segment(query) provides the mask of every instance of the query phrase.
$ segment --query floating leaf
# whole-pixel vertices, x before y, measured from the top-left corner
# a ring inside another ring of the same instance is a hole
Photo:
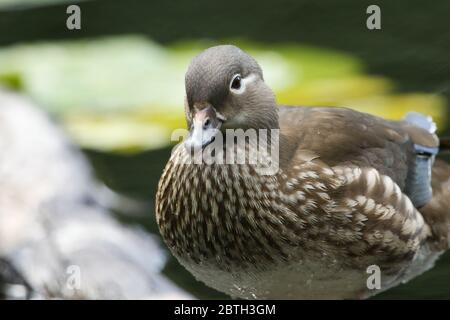
[[[163,46],[139,36],[122,36],[88,40],[47,42],[13,46],[0,49],[0,83],[23,91],[48,111],[61,119],[74,139],[82,146],[97,149],[122,152],[131,152],[162,147],[171,143],[170,134],[175,128],[185,128],[184,111],[184,74],[191,59],[205,48],[221,43],[233,43],[250,53],[263,67],[265,80],[274,91],[280,104],[328,106],[346,106],[392,119],[399,119],[408,111],[418,111],[432,115],[441,127],[445,126],[446,100],[440,96],[421,93],[394,94],[394,84],[384,77],[367,75],[360,60],[348,54],[327,49],[312,47],[294,43],[267,44],[240,39],[227,39],[222,41],[200,40],[184,41]]]

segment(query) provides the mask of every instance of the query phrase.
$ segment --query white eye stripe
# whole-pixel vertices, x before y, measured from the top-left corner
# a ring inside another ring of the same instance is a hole
[[[235,94],[240,94],[244,93],[246,89],[246,85],[254,81],[256,78],[255,74],[251,74],[246,77],[241,79],[241,85],[239,89],[235,89],[231,88],[231,83],[230,86],[230,91],[234,93]]]

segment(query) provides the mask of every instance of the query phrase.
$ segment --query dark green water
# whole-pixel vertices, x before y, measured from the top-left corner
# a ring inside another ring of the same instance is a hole
[[[166,43],[182,39],[241,37],[267,42],[298,42],[328,48],[338,49],[355,55],[365,62],[369,73],[386,76],[396,81],[398,91],[420,91],[443,94],[450,102],[450,0],[432,1],[410,0],[375,2],[382,8],[382,30],[368,31],[365,25],[366,17],[365,10],[372,1],[358,0],[332,0],[268,1],[254,0],[246,1],[230,0],[218,2],[203,0],[192,2],[178,0],[166,1],[146,1],[142,0],[124,1],[112,0],[108,1],[86,1],[81,4],[83,27],[80,32],[70,32],[65,29],[65,6],[60,5],[38,8],[0,11],[0,45],[47,39],[60,39],[90,37],[115,34],[135,33],[144,34],[162,43]],[[171,150],[165,149],[130,156],[126,156],[86,151],[96,170],[98,176],[111,188],[146,201],[152,209],[158,179]],[[433,270],[406,284],[382,294],[376,298],[450,298],[450,254],[445,254]],[[195,280],[171,258],[165,271],[174,281],[200,298],[225,298]],[[143,224],[151,231],[157,233],[153,210],[149,210],[140,218],[126,218],[127,222]]]

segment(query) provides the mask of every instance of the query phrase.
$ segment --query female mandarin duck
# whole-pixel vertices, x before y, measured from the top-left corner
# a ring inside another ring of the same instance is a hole
[[[235,297],[248,298],[365,298],[413,278],[432,267],[436,259],[449,247],[450,223],[450,165],[434,158],[439,149],[439,140],[434,133],[436,128],[430,118],[416,113],[408,114],[403,121],[390,121],[344,108],[277,107],[272,91],[264,82],[262,70],[256,61],[237,47],[225,45],[209,48],[193,59],[186,75],[186,115],[190,136],[175,148],[161,178],[157,195],[156,215],[161,233],[172,253],[197,279],[218,290]],[[260,174],[253,164],[211,164],[182,162],[190,154],[188,146],[205,147],[229,128],[279,130],[279,169],[274,175]],[[373,265],[380,267],[381,290],[369,290],[367,268]]]

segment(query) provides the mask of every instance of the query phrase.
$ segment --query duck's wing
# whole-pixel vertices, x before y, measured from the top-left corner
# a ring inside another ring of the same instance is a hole
[[[448,246],[448,232],[450,215],[449,204],[445,201],[450,195],[450,167],[439,160],[433,168],[433,196],[424,207],[419,209],[415,206],[407,193],[417,189],[411,184],[411,177],[418,177],[429,188],[426,177],[415,173],[418,168],[415,162],[422,154],[417,154],[417,146],[436,148],[440,142],[433,133],[408,121],[389,121],[347,109],[290,107],[280,109],[280,126],[283,137],[290,145],[292,162],[281,169],[286,172],[287,178],[296,181],[299,191],[305,194],[304,198],[310,199],[316,213],[323,219],[328,219],[327,225],[328,229],[322,236],[328,238],[350,256],[358,258],[347,261],[365,261],[358,264],[366,266],[373,262],[398,274],[404,271],[405,261],[417,261],[419,256],[423,256],[420,272],[424,271],[431,266],[435,258],[434,254],[422,254],[423,245],[433,238],[442,238],[442,245],[436,251],[440,252]],[[316,227],[314,218],[308,230],[320,232],[320,223]]]
[[[406,115],[404,119],[400,124],[404,131],[408,133],[409,139],[413,145],[413,155],[409,167],[407,179],[405,187],[405,192],[416,207],[420,208],[431,200],[432,196],[432,192],[431,181],[432,177],[431,170],[434,163],[435,157],[439,151],[439,141],[435,135],[436,129],[436,124],[432,121],[431,117],[415,112],[411,112]]]
[[[375,168],[379,173],[390,177],[411,200],[416,208],[426,204],[431,198],[431,168],[439,146],[439,141],[435,133],[435,125],[430,118],[416,113],[408,114],[403,121],[388,121],[378,117],[344,108],[328,108],[282,107],[280,111],[280,125],[294,149],[305,149],[313,151],[326,163],[331,166],[350,166],[354,165],[364,168]]]

